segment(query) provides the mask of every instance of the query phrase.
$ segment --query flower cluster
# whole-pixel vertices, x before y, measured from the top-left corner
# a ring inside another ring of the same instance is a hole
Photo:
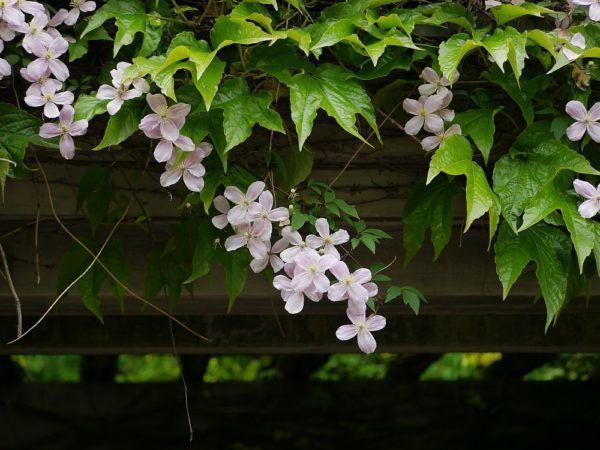
[[[246,246],[252,257],[250,267],[256,273],[263,271],[269,264],[276,275],[272,284],[280,291],[287,313],[296,314],[302,311],[306,298],[317,303],[326,295],[331,302],[348,301],[347,315],[352,324],[340,327],[335,335],[342,341],[357,336],[359,347],[364,353],[373,353],[377,346],[371,332],[382,329],[385,325],[385,319],[380,316],[366,317],[368,299],[376,295],[378,291],[377,285],[371,281],[372,275],[369,269],[360,268],[352,272],[342,258],[337,247],[349,241],[349,233],[341,229],[332,233],[327,219],[321,217],[315,221],[316,234],[310,234],[304,237],[289,226],[289,209],[284,207],[274,207],[274,195],[266,189],[263,182],[258,181],[251,184],[245,193],[233,186],[226,187],[224,196],[215,197],[214,206],[221,214],[213,217],[212,222],[220,230],[231,225],[235,233],[227,238],[224,245],[227,251],[233,251]],[[280,235],[272,245],[273,223],[279,224]],[[277,274],[283,270],[284,274]]]
[[[60,151],[63,157],[70,160],[74,155],[74,143],[72,137],[86,134],[88,124],[85,120],[73,122],[73,110],[71,106],[74,100],[73,94],[63,89],[63,84],[69,77],[69,68],[59,59],[68,51],[68,41],[56,28],[63,24],[71,26],[77,22],[81,11],[88,12],[95,10],[96,5],[94,1],[71,0],[71,10],[61,9],[53,16],[41,3],[27,0],[1,0],[0,5],[0,54],[4,49],[4,42],[13,41],[18,34],[22,35],[21,45],[26,52],[33,56],[32,61],[20,71],[23,78],[31,84],[26,92],[25,103],[32,107],[43,107],[43,115],[48,118],[59,118],[59,124],[44,124],[39,131],[43,138],[60,137]],[[9,63],[0,57],[0,79],[12,74],[12,69]]]
[[[446,77],[440,77],[433,69],[428,67],[422,71],[421,76],[426,83],[419,86],[420,99],[416,100],[407,98],[403,102],[403,107],[406,112],[414,116],[405,125],[405,132],[409,135],[417,135],[422,129],[433,134],[423,139],[420,144],[426,152],[438,148],[446,137],[461,133],[460,125],[455,124],[446,129],[444,122],[452,122],[455,116],[454,111],[448,108],[453,98],[453,93],[449,90],[450,82]],[[459,74],[455,73],[454,81],[458,80]]]
[[[587,14],[589,18],[593,21],[600,21],[600,0],[568,0],[571,5],[578,6],[582,6],[586,7]]]

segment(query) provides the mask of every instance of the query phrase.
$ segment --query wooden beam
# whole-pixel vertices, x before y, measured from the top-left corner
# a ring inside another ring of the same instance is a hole
[[[511,382],[507,383],[441,382],[386,383],[378,382],[331,383],[224,383],[191,385],[189,399],[192,424],[195,430],[194,441],[190,444],[181,384],[131,384],[87,385],[83,384],[0,386],[0,433],[3,449],[12,450],[53,447],[58,448],[108,448],[112,449],[157,448],[168,450],[191,449],[255,448],[274,450],[304,448],[330,450],[340,448],[382,450],[409,448],[415,450],[450,449],[527,450],[535,448],[582,450],[592,448],[598,437],[598,405],[600,401],[600,384],[589,382]]]

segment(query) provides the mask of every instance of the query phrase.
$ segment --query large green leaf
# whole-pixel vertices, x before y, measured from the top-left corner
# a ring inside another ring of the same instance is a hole
[[[278,113],[269,107],[273,100],[268,92],[262,91],[252,94],[246,81],[242,78],[233,78],[222,84],[213,102],[213,108],[223,110],[223,127],[227,143],[225,151],[227,151],[243,142],[251,135],[253,126],[257,124],[269,130],[285,133],[281,119]]]
[[[538,191],[528,204],[523,216],[523,223],[519,229],[519,233],[533,226],[557,209],[561,211],[563,220],[570,234],[573,245],[577,254],[580,273],[583,273],[583,268],[585,261],[591,254],[596,242],[596,232],[595,223],[584,218],[579,214],[575,198],[567,193],[566,189],[571,188],[574,175],[569,173],[563,173]]]
[[[483,155],[485,163],[487,164],[492,146],[494,142],[494,135],[495,131],[494,118],[499,109],[494,110],[488,109],[483,109],[479,110],[470,110],[459,113],[457,113],[454,121],[461,126],[462,134],[471,137],[477,147]]]
[[[453,35],[439,46],[439,57],[438,57],[440,68],[443,74],[448,80],[453,81],[459,65],[463,58],[471,51],[481,46],[481,43],[470,38],[467,34],[462,33]]]
[[[119,144],[124,141],[137,131],[145,108],[145,100],[139,99],[126,102],[116,114],[110,117],[103,137],[100,143],[93,150],[98,150]]]
[[[378,135],[378,130],[374,113],[370,98],[363,88],[350,71],[341,67],[330,64],[322,64],[312,71],[295,75],[290,81],[290,98],[292,119],[295,124],[298,137],[299,147],[302,148],[311,131],[318,109],[323,109],[330,116],[335,119],[342,128],[354,136],[366,142],[359,132],[356,125],[356,115],[361,115]]]
[[[545,14],[552,13],[553,11],[544,7],[528,2],[526,2],[521,5],[507,4],[496,6],[489,9],[499,26],[503,24],[523,16],[529,15],[537,17],[540,17]]]
[[[513,233],[508,225],[502,224],[495,246],[497,274],[503,286],[503,297],[505,298],[525,267],[533,260],[536,265],[536,276],[543,295],[547,311],[546,328],[554,320],[568,299],[567,291],[572,247],[569,238],[558,228],[544,224],[538,224],[518,234]]]
[[[482,44],[484,48],[488,51],[502,72],[504,72],[504,63],[508,60],[518,81],[523,70],[527,56],[526,49],[526,37],[512,27],[508,27],[505,29],[497,29],[494,34],[483,39]]]
[[[500,198],[502,213],[508,223],[515,232],[519,227],[518,220],[531,199],[562,170],[569,170],[580,173],[600,175],[583,156],[558,141],[548,140],[539,144],[526,148],[514,148],[496,163],[493,176],[494,189]]]
[[[470,143],[461,135],[447,137],[432,158],[427,178],[428,184],[438,175],[442,172],[452,175],[465,175],[467,180],[466,187],[467,214],[465,228],[465,233],[474,221],[488,212],[490,221],[490,242],[497,228],[499,217],[500,205],[497,197],[490,187],[485,174],[480,166],[472,161],[473,151]]]
[[[235,252],[228,252],[222,249],[215,256],[225,271],[226,283],[226,289],[229,297],[228,304],[228,310],[230,312],[237,298],[243,290],[245,285],[248,273],[248,269],[251,258],[249,252],[245,250],[239,250]]]
[[[426,230],[431,228],[431,239],[434,249],[434,261],[438,258],[450,239],[452,230],[452,203],[454,198],[460,191],[459,187],[446,177],[438,177],[428,185],[421,183],[416,185],[409,194],[403,213],[403,238],[405,254],[405,264],[409,263],[422,246],[425,239]]]
[[[103,114],[107,111],[107,105],[109,100],[98,99],[95,95],[80,95],[73,106],[75,111],[74,116],[74,120],[81,120],[83,119],[88,121],[95,117],[96,115]]]

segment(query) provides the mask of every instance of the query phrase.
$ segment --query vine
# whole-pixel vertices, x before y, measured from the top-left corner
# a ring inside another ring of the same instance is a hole
[[[141,133],[151,141],[153,159],[165,167],[157,183],[170,190],[182,181],[187,193],[182,200],[183,217],[166,240],[155,240],[149,256],[144,297],[127,288],[127,270],[120,242],[86,243],[73,236],[78,245],[66,252],[59,276],[59,298],[76,285],[86,306],[102,321],[99,291],[106,282],[122,303],[126,293],[149,303],[163,290],[174,307],[180,296],[217,263],[224,267],[230,309],[243,289],[248,270],[265,273],[280,294],[290,315],[302,312],[305,300],[346,302],[349,325],[342,325],[335,334],[341,341],[357,337],[359,349],[370,354],[377,348],[372,332],[385,328],[384,304],[400,298],[417,313],[425,297],[414,287],[394,285],[385,272],[396,259],[364,267],[356,250],[362,247],[373,253],[391,235],[362,221],[356,208],[337,195],[334,185],[362,150],[382,140],[380,129],[388,122],[419,142],[429,163],[427,178],[412,188],[404,210],[403,237],[405,263],[409,263],[424,244],[428,229],[437,259],[451,239],[454,199],[463,192],[466,204],[465,233],[478,220],[489,226],[489,244],[495,253],[496,269],[505,297],[531,262],[547,309],[546,328],[555,321],[563,307],[600,271],[600,226],[595,218],[600,210],[599,164],[600,110],[596,88],[600,75],[600,2],[586,0],[429,2],[381,0],[318,2],[264,0],[189,2],[107,0],[98,7],[94,1],[72,0],[68,10],[59,2],[0,1],[0,79],[12,88],[14,103],[0,103],[0,184],[4,196],[6,178],[29,178],[28,149],[55,148],[68,161],[88,146],[75,143],[98,123],[104,131],[94,150],[114,149]],[[116,195],[111,167],[96,166],[89,169],[79,187],[78,208],[86,209],[93,235],[100,224],[113,224],[111,235],[127,214],[130,202]],[[314,159],[310,138],[319,110],[360,144],[340,172],[330,183],[309,179]],[[261,134],[260,127],[268,137],[260,167],[246,163],[238,148]],[[81,69],[100,61],[98,76],[86,75]],[[279,134],[289,141],[287,152],[277,148]],[[27,108],[40,108],[42,121],[19,103],[22,97]],[[150,227],[151,217],[145,213],[136,220]]]

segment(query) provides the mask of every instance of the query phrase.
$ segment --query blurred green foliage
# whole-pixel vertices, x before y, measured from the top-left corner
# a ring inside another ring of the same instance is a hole
[[[333,354],[324,365],[312,375],[312,379],[317,381],[382,380],[386,378],[390,366],[397,357],[393,354],[380,353],[371,355],[355,354]],[[243,381],[247,382],[272,380],[277,378],[277,371],[274,365],[274,358],[267,356],[217,356],[210,359],[204,376],[204,382]],[[178,362],[173,355],[120,355],[118,362],[117,382],[165,382],[177,380],[180,374]],[[466,379],[481,379],[486,368],[503,357],[501,353],[447,353],[429,367],[421,376],[421,380],[443,380],[450,381]],[[38,382],[79,382],[80,357],[75,355],[41,356],[14,356],[13,360],[24,369],[27,381]],[[531,381],[562,380],[587,380],[600,372],[600,354],[565,354],[558,354],[555,360],[530,372],[523,379]]]

